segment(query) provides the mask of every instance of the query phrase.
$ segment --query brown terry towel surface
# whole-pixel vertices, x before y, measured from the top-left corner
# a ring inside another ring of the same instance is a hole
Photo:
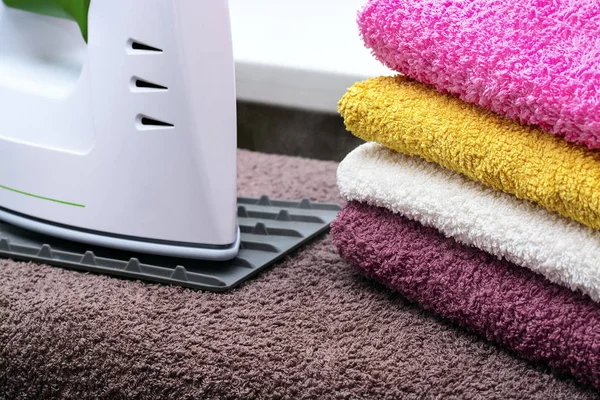
[[[440,320],[361,276],[339,258],[327,235],[231,293],[216,294],[83,273],[28,263],[0,260],[0,399],[77,398],[287,398],[326,399],[386,398],[595,399],[599,393],[518,358],[476,336]],[[239,151],[239,186],[241,195],[295,199],[306,197],[321,201],[340,201],[335,181],[336,163]]]

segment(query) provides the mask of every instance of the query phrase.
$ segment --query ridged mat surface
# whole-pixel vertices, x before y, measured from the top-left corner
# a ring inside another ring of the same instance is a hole
[[[326,231],[341,209],[340,205],[311,202],[308,198],[298,201],[276,200],[264,195],[259,198],[238,198],[238,223],[241,234],[240,251],[234,259],[220,262],[206,261],[132,253],[71,242],[33,233],[0,221],[0,257],[37,262],[83,271],[186,287],[194,289],[222,292],[233,288],[256,275]]]

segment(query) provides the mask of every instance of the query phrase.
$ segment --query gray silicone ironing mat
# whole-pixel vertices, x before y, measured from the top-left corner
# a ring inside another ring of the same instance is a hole
[[[297,202],[272,200],[265,196],[259,199],[238,198],[238,214],[241,233],[241,250],[234,260],[222,262],[212,262],[139,254],[85,245],[41,235],[0,222],[0,257],[31,261],[84,271],[181,286],[197,289],[220,292],[226,291],[235,287],[281,259],[291,252],[327,230],[341,209],[340,205],[316,203],[306,200]]]

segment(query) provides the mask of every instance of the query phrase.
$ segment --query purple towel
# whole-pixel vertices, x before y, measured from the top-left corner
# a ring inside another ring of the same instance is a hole
[[[366,274],[429,310],[512,350],[528,360],[546,363],[556,370],[569,372],[583,383],[589,383],[600,389],[600,306],[587,297],[552,283],[529,270],[498,259],[478,249],[464,246],[432,229],[381,208],[373,207],[352,201],[346,206],[332,226],[334,241],[343,258]]]
[[[591,148],[600,148],[600,24],[600,3],[595,0],[371,0],[359,16],[360,29],[365,42],[377,58],[391,68],[440,90],[458,95],[463,100],[489,109],[527,124],[535,124],[572,142],[583,144]]]

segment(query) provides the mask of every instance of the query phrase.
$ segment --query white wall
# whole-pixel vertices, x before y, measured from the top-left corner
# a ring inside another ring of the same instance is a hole
[[[356,19],[358,10],[365,4],[367,0],[230,0],[235,59],[236,65],[238,99],[326,112],[337,113],[337,101],[354,82],[377,76],[392,73],[371,56],[360,39]]]

